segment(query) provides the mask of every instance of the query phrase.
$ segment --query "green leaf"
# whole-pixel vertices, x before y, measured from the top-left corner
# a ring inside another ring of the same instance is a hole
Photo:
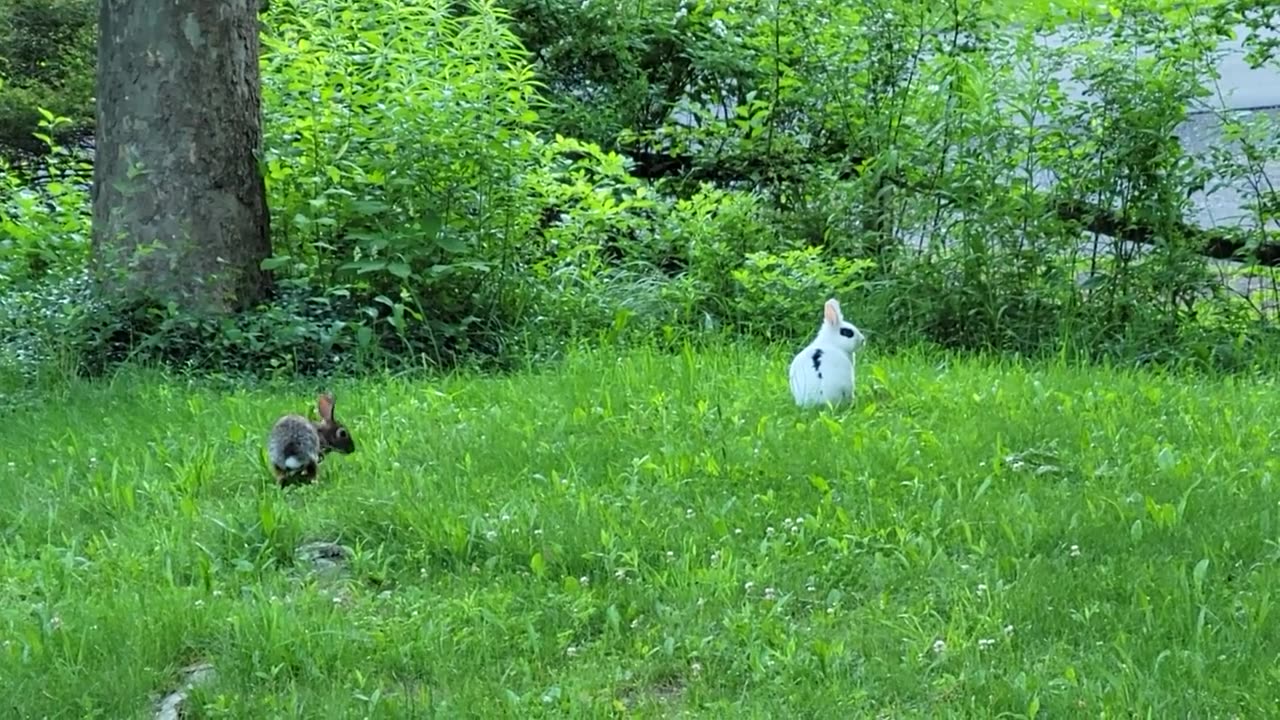
[[[372,329],[366,325],[362,324],[356,328],[356,340],[358,345],[362,348],[369,348],[372,342],[373,334]]]
[[[287,255],[264,258],[260,264],[260,269],[268,271],[275,270],[286,265],[292,261],[292,257]]]
[[[387,203],[380,200],[364,198],[353,201],[350,205],[351,210],[358,214],[368,216],[380,214],[388,211],[390,207]]]
[[[387,271],[398,278],[405,279],[409,278],[412,273],[410,266],[406,263],[400,262],[391,263],[386,266]]]
[[[451,235],[446,233],[442,233],[436,236],[436,242],[439,247],[447,252],[454,254],[459,254],[464,253],[467,249],[467,244],[464,239],[456,235]]]
[[[366,274],[386,269],[387,263],[385,260],[361,260],[357,261],[351,261],[339,266],[338,270],[354,270],[359,274]]]
[[[1201,590],[1206,577],[1210,562],[1208,558],[1202,558],[1195,566],[1193,572],[1193,581],[1197,591]]]

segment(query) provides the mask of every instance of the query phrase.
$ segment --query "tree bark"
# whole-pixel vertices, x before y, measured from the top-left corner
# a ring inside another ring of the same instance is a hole
[[[100,0],[93,206],[93,246],[102,292],[114,295],[138,295],[175,303],[190,310],[224,312],[251,305],[271,292],[271,277],[259,265],[271,253],[265,184],[257,163],[262,141],[257,0],[167,0]]]

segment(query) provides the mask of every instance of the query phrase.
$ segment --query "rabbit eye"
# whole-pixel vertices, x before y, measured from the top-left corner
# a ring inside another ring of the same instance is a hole
[[[840,329],[840,333],[843,337],[850,338],[854,337],[854,331],[852,328],[844,327]]]
[[[345,428],[338,428],[337,433],[336,432],[337,437],[341,439],[345,439],[348,434]]]

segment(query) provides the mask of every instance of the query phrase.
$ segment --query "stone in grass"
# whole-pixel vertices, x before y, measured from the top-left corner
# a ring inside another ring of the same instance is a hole
[[[686,688],[685,683],[679,676],[665,676],[657,679],[645,685],[632,687],[625,690],[615,699],[613,704],[616,709],[623,712],[635,711],[645,705],[670,706],[680,703],[684,696]]]
[[[296,549],[295,554],[299,561],[310,564],[316,571],[325,574],[330,574],[340,572],[353,555],[351,548],[339,544],[321,541],[315,541],[301,545]]]
[[[158,720],[179,720],[183,715],[182,706],[192,689],[197,686],[211,681],[216,674],[213,666],[206,662],[199,662],[183,668],[181,672],[183,679],[179,688],[169,693],[159,700],[154,717]]]

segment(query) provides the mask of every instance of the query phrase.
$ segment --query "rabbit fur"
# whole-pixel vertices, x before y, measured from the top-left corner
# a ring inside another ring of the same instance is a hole
[[[355,452],[355,443],[348,429],[334,419],[334,400],[331,394],[322,394],[317,399],[317,411],[320,417],[318,423],[298,414],[290,414],[280,417],[272,427],[267,444],[268,454],[277,482],[284,486],[311,483],[315,478],[318,467],[327,453],[335,450],[344,454]]]
[[[855,374],[855,353],[865,345],[865,336],[857,327],[843,318],[839,303],[834,297],[824,304],[823,320],[813,340],[792,359],[789,371],[789,384],[795,403],[801,407],[813,407],[823,405],[838,405],[851,402],[854,394]]]

